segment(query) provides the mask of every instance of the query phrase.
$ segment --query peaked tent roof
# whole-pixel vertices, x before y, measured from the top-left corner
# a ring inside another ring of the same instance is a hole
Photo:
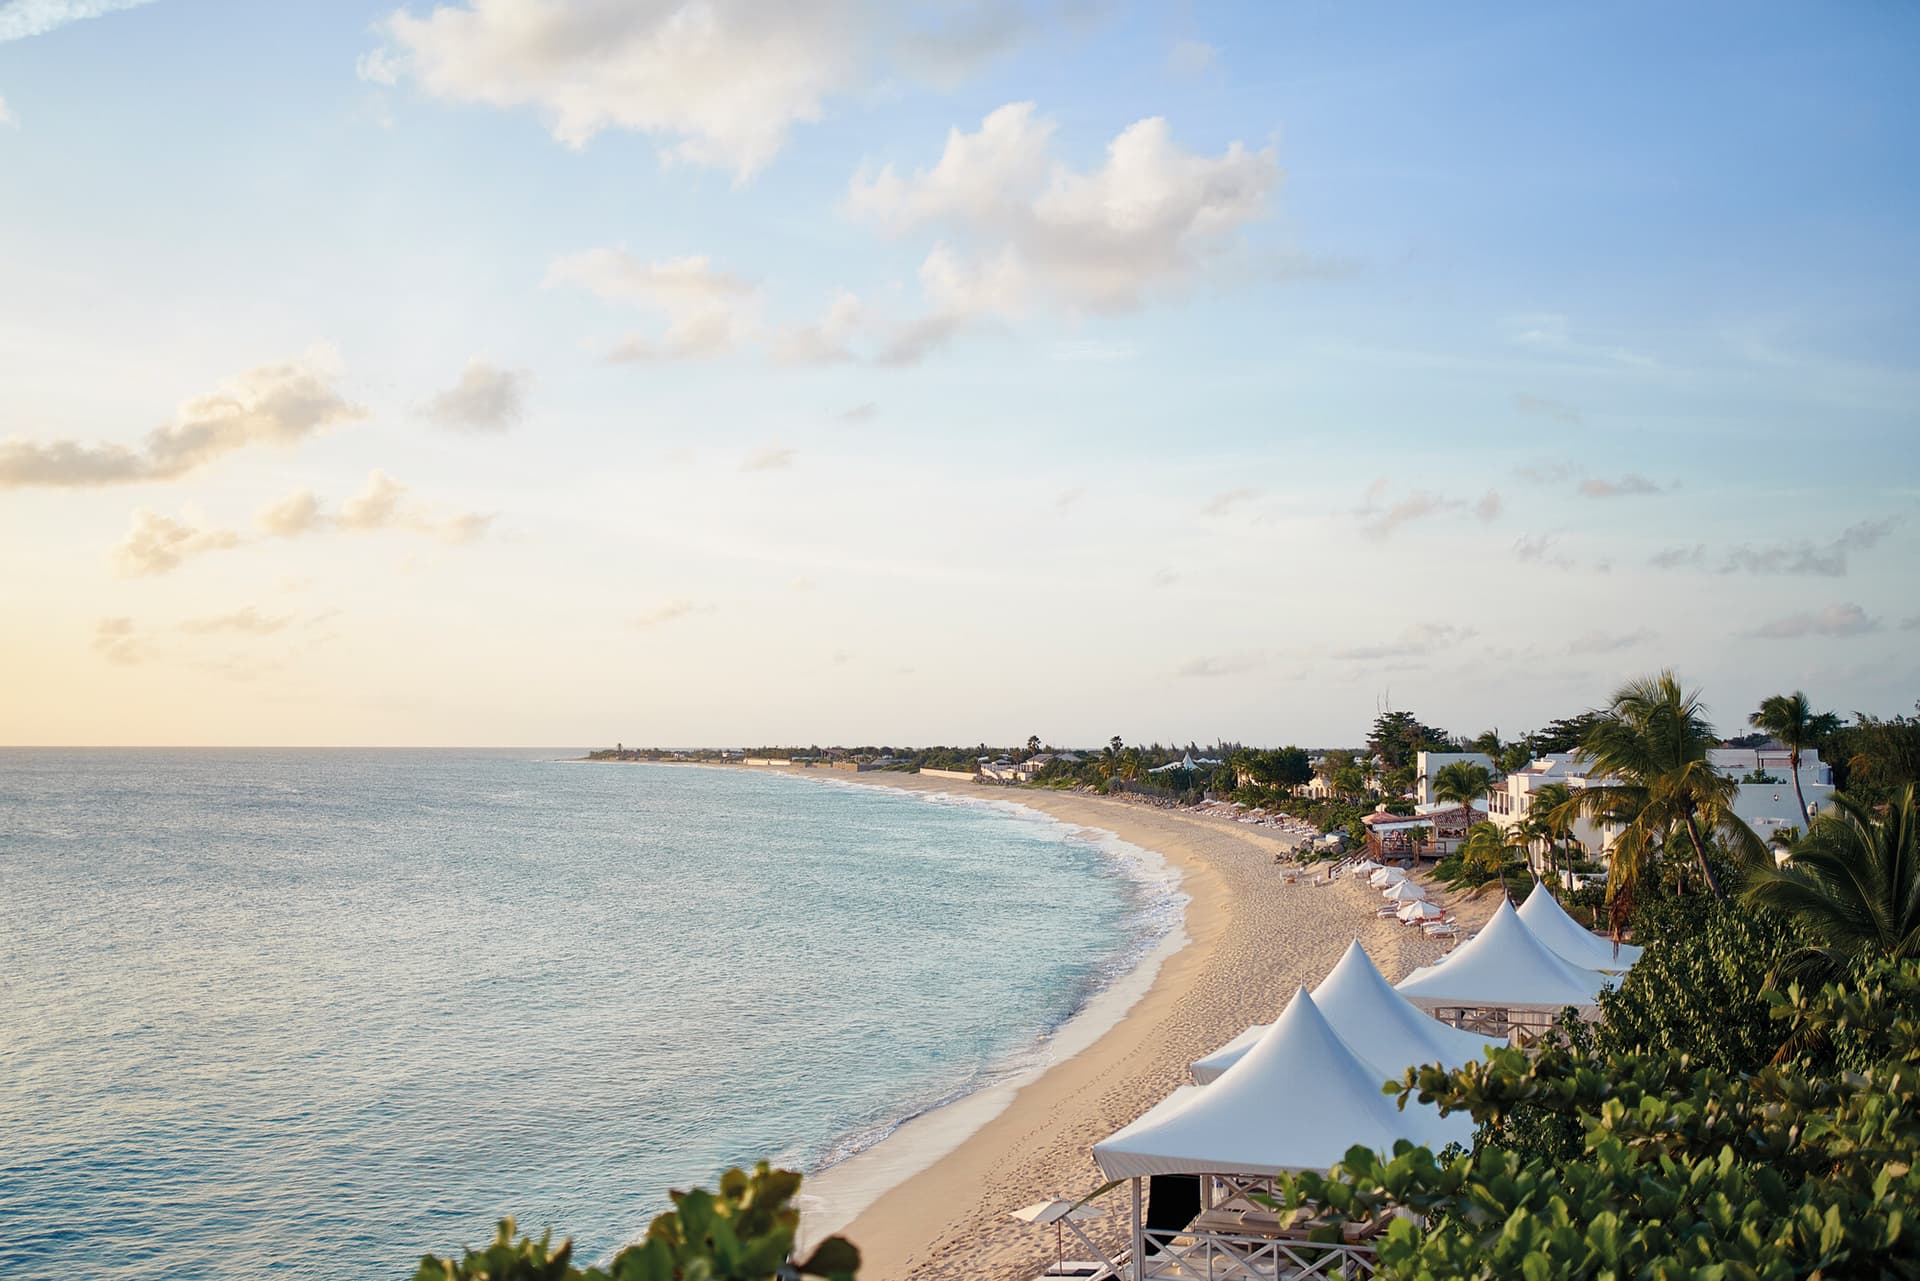
[[[1415,1004],[1427,1008],[1442,1006],[1502,1008],[1555,1013],[1568,1005],[1590,1010],[1596,1005],[1599,991],[1611,981],[1607,975],[1569,964],[1530,931],[1508,900],[1503,899],[1485,928],[1436,965],[1417,970],[1396,985],[1396,990]]]
[[[1453,1068],[1482,1058],[1484,1049],[1506,1044],[1504,1040],[1450,1027],[1410,1003],[1386,981],[1356,938],[1331,972],[1313,990],[1313,999],[1330,1026],[1362,1060],[1374,1066],[1382,1080],[1398,1077],[1408,1068],[1437,1061]],[[1270,1025],[1257,1025],[1189,1067],[1195,1080],[1204,1084],[1215,1080],[1245,1054]]]
[[[1534,888],[1517,912],[1518,916],[1538,938],[1570,964],[1603,972],[1622,973],[1640,958],[1643,948],[1628,944],[1616,944],[1581,927],[1565,910],[1541,882],[1536,881]]]
[[[1339,1037],[1305,989],[1300,988],[1281,1016],[1242,1058],[1213,1083],[1195,1089],[1183,1100],[1170,1099],[1092,1148],[1095,1161],[1109,1179],[1185,1173],[1273,1175],[1284,1171],[1327,1170],[1357,1143],[1387,1152],[1401,1138],[1438,1150],[1450,1142],[1471,1143],[1474,1124],[1469,1114],[1441,1115],[1436,1107],[1411,1101],[1403,1111],[1382,1093],[1383,1078]]]

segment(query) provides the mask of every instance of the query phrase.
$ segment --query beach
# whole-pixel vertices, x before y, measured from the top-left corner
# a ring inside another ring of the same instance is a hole
[[[1374,914],[1382,899],[1358,877],[1327,883],[1324,870],[1303,871],[1291,885],[1275,860],[1294,840],[1271,829],[1216,816],[1084,794],[984,787],[901,774],[836,775],[836,781],[956,794],[1023,805],[1067,823],[1102,831],[1161,855],[1181,873],[1189,897],[1182,946],[1159,959],[1144,990],[1113,1026],[1019,1087],[996,1113],[958,1140],[939,1134],[938,1117],[922,1118],[862,1155],[822,1173],[810,1186],[833,1199],[864,1183],[877,1188],[910,1169],[840,1229],[862,1249],[865,1281],[1027,1281],[1053,1259],[1054,1235],[1009,1218],[1014,1209],[1059,1196],[1080,1198],[1103,1184],[1090,1147],[1190,1080],[1186,1066],[1253,1024],[1272,1021],[1297,986],[1317,984],[1356,935],[1390,981],[1441,956],[1448,944]],[[1118,1245],[1125,1232],[1118,1191],[1094,1204],[1110,1207],[1106,1218],[1082,1225],[1093,1238]],[[1429,893],[1471,929],[1493,905],[1448,895],[1435,887]],[[945,1152],[929,1164],[915,1158],[913,1147],[930,1144]]]

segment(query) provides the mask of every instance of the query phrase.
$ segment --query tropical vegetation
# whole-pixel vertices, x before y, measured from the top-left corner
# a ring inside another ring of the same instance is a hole
[[[1920,815],[1916,815],[1916,788],[1910,783],[1879,813],[1843,793],[1834,797],[1835,809],[1816,818],[1806,836],[1793,844],[1790,861],[1785,866],[1756,868],[1749,876],[1741,898],[1751,906],[1781,912],[1795,919],[1811,941],[1800,960],[1817,960],[1827,970],[1874,958],[1920,958]]]
[[[517,1235],[513,1219],[501,1219],[491,1245],[456,1257],[423,1257],[413,1281],[793,1281],[810,1276],[833,1281],[853,1281],[860,1263],[859,1251],[840,1236],[827,1238],[800,1263],[790,1263],[800,1216],[793,1204],[803,1177],[760,1162],[751,1174],[736,1168],[722,1174],[717,1193],[698,1189],[670,1194],[675,1208],[654,1218],[643,1240],[618,1252],[606,1268],[575,1268],[570,1239],[553,1245],[550,1232],[537,1239]]]

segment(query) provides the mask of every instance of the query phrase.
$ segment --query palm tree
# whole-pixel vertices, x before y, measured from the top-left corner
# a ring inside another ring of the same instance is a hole
[[[1504,879],[1508,868],[1524,850],[1523,838],[1517,827],[1504,829],[1489,820],[1471,826],[1459,852],[1463,863],[1486,874],[1486,879]]]
[[[1492,772],[1485,767],[1466,761],[1456,761],[1446,765],[1436,772],[1432,781],[1435,799],[1454,802],[1462,806],[1470,806],[1472,801],[1485,794],[1493,782]]]
[[[1679,838],[1684,837],[1708,890],[1717,898],[1726,897],[1707,859],[1706,839],[1717,833],[1742,865],[1756,866],[1766,861],[1765,845],[1733,810],[1740,786],[1712,768],[1706,755],[1718,742],[1697,691],[1687,694],[1671,670],[1622,685],[1584,737],[1580,752],[1593,765],[1592,777],[1608,780],[1575,792],[1555,811],[1559,821],[1569,824],[1581,816],[1618,824],[1622,829],[1610,847],[1608,892],[1616,934],[1630,912],[1635,888],[1642,871]]]
[[[1550,876],[1557,868],[1557,855],[1559,843],[1571,838],[1571,825],[1560,812],[1572,794],[1566,784],[1555,783],[1543,785],[1534,793],[1523,825],[1530,840],[1539,839],[1545,846],[1545,863]]]
[[[1748,904],[1780,910],[1795,918],[1820,945],[1813,952],[1830,964],[1862,959],[1920,957],[1920,816],[1916,815],[1916,788],[1910,783],[1887,806],[1885,816],[1877,816],[1868,806],[1841,793],[1833,797],[1838,811],[1821,815],[1793,849],[1790,862],[1784,867],[1758,869],[1751,874],[1742,899]]]
[[[1840,719],[1832,713],[1814,713],[1804,692],[1797,691],[1791,694],[1775,695],[1764,699],[1758,710],[1749,717],[1750,724],[1773,738],[1789,750],[1795,792],[1803,831],[1808,828],[1809,816],[1800,781],[1800,767],[1803,750],[1840,728]]]

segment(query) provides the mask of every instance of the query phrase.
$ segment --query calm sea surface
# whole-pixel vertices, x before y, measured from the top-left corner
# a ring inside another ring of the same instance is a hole
[[[556,763],[551,753],[0,750],[0,1277],[402,1278],[423,1253],[482,1243],[501,1214],[575,1235],[582,1259],[601,1259],[663,1207],[665,1191],[764,1155],[809,1169],[881,1137],[898,1120],[1004,1073],[1175,919],[1163,874],[1068,827],[999,807],[740,771]]]

